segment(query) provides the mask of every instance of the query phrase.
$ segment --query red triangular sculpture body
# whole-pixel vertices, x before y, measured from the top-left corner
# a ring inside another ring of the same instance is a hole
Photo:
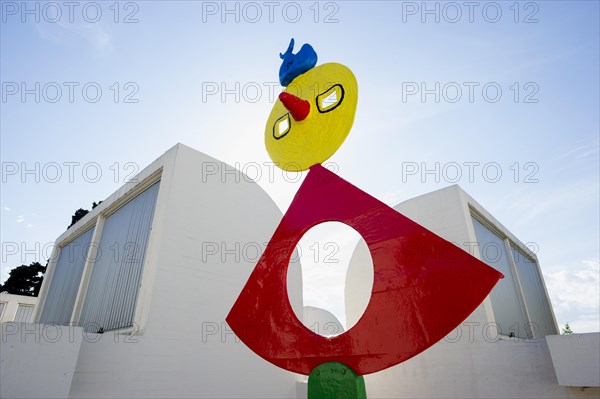
[[[451,243],[443,239],[319,165],[315,165],[311,169],[226,319],[231,328],[244,343],[260,356],[274,364],[290,371],[307,375],[317,366],[326,362],[341,362],[352,368],[359,375],[376,372],[409,359],[436,343],[464,321],[487,296],[502,274]],[[311,228],[326,221],[338,221],[351,226],[364,238],[370,250],[374,269],[374,280],[371,298],[367,308],[358,323],[346,333],[332,337],[323,337],[309,330],[295,316],[288,299],[286,288],[286,277],[289,260],[299,240]]]

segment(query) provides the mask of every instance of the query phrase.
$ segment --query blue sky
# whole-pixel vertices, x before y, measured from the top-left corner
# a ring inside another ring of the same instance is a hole
[[[521,240],[534,243],[559,324],[569,323],[576,332],[599,331],[599,2],[475,2],[471,9],[463,3],[421,2],[320,2],[226,3],[194,1],[76,2],[71,10],[64,2],[44,3],[2,1],[1,60],[2,254],[1,281],[13,266],[47,258],[52,241],[66,229],[73,211],[106,197],[123,184],[129,174],[141,169],[178,141],[248,171],[256,164],[264,166],[256,179],[285,212],[301,181],[278,171],[269,176],[269,159],[263,144],[263,128],[278,88],[279,53],[286,50],[290,38],[313,44],[321,63],[337,61],[350,67],[358,79],[360,95],[354,127],[346,142],[330,160],[339,175],[390,205],[457,182]],[[344,267],[355,241],[340,238],[340,266],[334,271],[319,271],[307,264],[307,277],[318,281],[305,289],[307,304],[326,307],[343,319],[338,293],[343,285]]]

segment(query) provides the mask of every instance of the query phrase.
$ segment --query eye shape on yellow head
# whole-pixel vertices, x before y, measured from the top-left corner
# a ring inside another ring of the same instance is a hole
[[[273,137],[277,140],[281,139],[287,135],[291,128],[290,117],[289,113],[287,113],[276,121],[273,127]]]
[[[332,156],[342,144],[352,127],[357,106],[358,86],[355,77],[347,67],[336,63],[328,63],[316,67],[298,76],[292,81],[275,102],[265,128],[265,145],[271,159],[281,168],[288,171],[303,171],[318,163],[322,163]],[[298,109],[303,107],[306,112],[302,113]]]
[[[342,103],[344,96],[344,91],[343,86],[339,84],[335,84],[327,90],[316,97],[317,108],[320,113],[324,113],[329,112],[333,110],[338,107]]]

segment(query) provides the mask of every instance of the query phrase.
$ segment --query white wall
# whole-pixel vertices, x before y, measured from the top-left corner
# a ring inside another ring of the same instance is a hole
[[[461,327],[461,337],[455,332],[423,353],[401,364],[381,372],[365,376],[367,397],[388,398],[408,397],[414,398],[562,398],[593,397],[599,393],[598,388],[590,389],[569,388],[558,385],[549,351],[544,339],[534,342],[525,342],[521,340],[500,340],[494,343],[480,339],[483,333],[481,326],[475,326],[467,320]],[[474,332],[469,335],[469,330]]]
[[[596,387],[600,387],[600,333],[588,333],[580,334],[551,335],[546,337],[559,384],[565,386]]]
[[[363,314],[368,305],[371,295],[371,290],[363,289],[365,286],[372,287],[374,279],[374,273],[372,261],[368,248],[364,239],[360,239],[354,250],[347,270],[344,289],[344,297],[346,317],[346,325],[355,325]]]
[[[340,321],[330,312],[321,308],[310,306],[305,306],[303,310],[303,324],[310,330],[322,336],[330,336],[342,334],[345,330]]]
[[[82,339],[82,329],[78,327],[55,326],[27,323],[6,322],[2,324],[0,348],[0,398],[63,398],[68,397]]]

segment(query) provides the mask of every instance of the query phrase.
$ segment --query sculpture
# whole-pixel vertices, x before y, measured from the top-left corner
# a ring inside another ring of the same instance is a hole
[[[282,368],[309,376],[309,397],[336,397],[337,393],[345,392],[357,397],[367,397],[362,376],[400,363],[424,351],[456,328],[484,299],[502,276],[499,272],[428,230],[321,166],[341,146],[352,126],[357,105],[358,87],[355,77],[347,67],[336,63],[329,63],[308,69],[283,67],[282,83],[290,82],[274,105],[265,128],[265,145],[270,156],[282,169],[309,172],[226,319],[231,328],[248,347],[265,359]],[[343,222],[358,231],[367,244],[373,260],[374,282],[370,301],[363,315],[354,327],[340,335],[325,337],[313,333],[298,320],[291,307],[286,291],[286,277],[289,260],[298,241],[310,228],[327,221]],[[308,65],[315,59],[306,44],[290,63],[293,40],[284,57],[284,65]],[[407,335],[407,326],[414,331]]]

